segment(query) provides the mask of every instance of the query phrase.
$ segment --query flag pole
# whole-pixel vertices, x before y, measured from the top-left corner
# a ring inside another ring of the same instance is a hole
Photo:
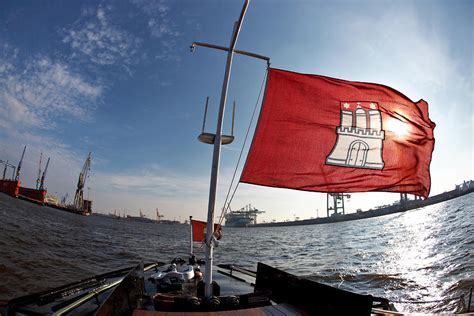
[[[214,140],[213,158],[210,185],[207,222],[206,231],[205,271],[205,277],[204,281],[205,287],[205,297],[212,297],[212,276],[213,254],[213,239],[214,217],[214,211],[216,199],[217,186],[222,142],[222,129],[228,88],[234,51],[243,20],[249,4],[249,0],[245,0],[239,19],[234,25],[233,33],[230,44],[227,56],[226,68],[222,87],[219,111],[216,132]]]
[[[191,216],[189,217],[190,221],[190,256],[194,255],[193,254],[193,230],[192,219],[193,217]]]

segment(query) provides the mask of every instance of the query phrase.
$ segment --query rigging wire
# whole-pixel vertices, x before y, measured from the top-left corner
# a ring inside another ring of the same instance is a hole
[[[242,157],[243,151],[245,147],[251,127],[255,116],[256,110],[260,100],[264,85],[265,84],[269,69],[268,66],[266,71],[262,82],[257,100],[255,104],[250,122],[248,126],[242,147],[239,156],[233,175],[224,203],[221,214],[219,218],[219,225],[221,225],[223,221],[226,212],[229,208],[240,182],[237,182],[231,197],[230,200],[229,199],[230,192],[235,179],[236,174]],[[227,203],[228,200],[230,201]]]

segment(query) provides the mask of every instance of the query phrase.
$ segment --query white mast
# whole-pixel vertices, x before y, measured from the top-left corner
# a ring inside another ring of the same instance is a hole
[[[233,33],[228,51],[227,57],[226,68],[222,87],[220,105],[214,144],[212,170],[211,174],[209,198],[207,222],[206,235],[205,269],[205,277],[204,281],[205,285],[205,296],[208,297],[212,296],[212,276],[213,254],[213,239],[214,217],[214,211],[216,199],[217,185],[220,161],[222,130],[228,87],[234,51],[240,29],[247,9],[249,4],[249,0],[246,0],[244,4],[238,21],[234,25]]]
[[[212,276],[213,254],[213,241],[214,219],[214,211],[216,199],[217,186],[219,170],[222,141],[222,130],[228,86],[230,76],[233,57],[234,53],[245,55],[256,58],[266,60],[268,66],[270,63],[270,58],[256,54],[235,49],[236,44],[243,20],[249,4],[249,0],[245,0],[239,19],[235,22],[232,36],[229,48],[211,44],[198,42],[194,42],[191,46],[191,52],[197,46],[206,47],[226,51],[228,52],[226,66],[225,74],[222,87],[220,104],[216,132],[213,142],[214,147],[213,154],[213,159],[210,184],[208,211],[206,233],[205,272],[204,280],[205,286],[205,296],[208,297],[212,296]]]

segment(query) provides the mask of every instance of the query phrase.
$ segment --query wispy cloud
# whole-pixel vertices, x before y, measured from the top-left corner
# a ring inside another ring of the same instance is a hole
[[[131,2],[140,8],[143,12],[143,13],[149,17],[148,23],[148,27],[153,37],[162,38],[168,36],[174,37],[180,35],[179,31],[174,30],[174,27],[171,22],[169,15],[170,10],[170,6],[166,0],[152,1],[154,0],[131,0]]]
[[[181,34],[176,28],[176,26],[173,22],[170,16],[170,12],[171,8],[167,0],[162,0],[156,1],[152,0],[129,0],[134,4],[147,16],[148,20],[147,25],[151,35],[152,36],[159,39],[162,47],[161,53],[154,56],[158,59],[168,61],[170,60],[179,61],[180,59],[176,52],[177,40]]]
[[[163,198],[175,198],[179,196],[199,196],[208,189],[208,179],[204,178],[179,174],[175,174],[158,169],[152,166],[139,170],[127,170],[126,172],[113,174],[99,173],[94,176],[94,182],[100,183],[102,188],[106,188],[116,192],[137,192],[141,194],[150,195]]]
[[[56,119],[66,116],[71,116],[83,120],[87,120],[94,109],[96,103],[103,93],[103,87],[96,82],[91,82],[78,73],[73,71],[65,64],[59,61],[54,61],[44,56],[37,56],[26,61],[19,61],[15,54],[8,56],[2,54],[0,58],[0,126],[10,129],[19,127],[28,128],[33,127],[47,129],[54,127]],[[7,49],[4,45],[3,52]]]
[[[88,9],[84,10],[81,18],[73,24],[71,28],[63,30],[67,35],[63,38],[63,42],[69,44],[74,51],[84,55],[96,64],[103,65],[111,65],[115,64],[130,65],[135,63],[142,40],[134,36],[130,33],[122,29],[109,18],[108,13],[112,7],[104,7],[100,5],[97,9]]]
[[[4,76],[11,72],[14,68],[13,62],[18,58],[18,52],[19,52],[18,48],[13,47],[7,43],[3,43],[0,47],[0,76]]]
[[[0,125],[2,128],[9,129],[11,128],[11,124],[25,124],[28,126],[41,126],[43,123],[33,112],[29,110],[27,106],[21,102],[15,97],[8,93],[4,92],[0,95]]]

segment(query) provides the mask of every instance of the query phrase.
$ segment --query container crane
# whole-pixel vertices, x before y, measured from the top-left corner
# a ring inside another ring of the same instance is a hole
[[[79,176],[77,187],[74,200],[74,208],[77,210],[84,210],[84,204],[83,191],[85,186],[85,182],[89,173],[91,165],[91,152],[89,152],[89,154],[85,162],[81,172]]]
[[[39,190],[44,190],[44,182],[45,178],[48,168],[50,160],[50,159],[49,157],[45,166],[45,168],[42,174],[39,185]]]
[[[327,196],[327,217],[333,216],[344,215],[345,213],[344,198],[350,199],[351,195],[350,194],[340,193],[328,193]],[[333,214],[330,214],[332,210]]]

